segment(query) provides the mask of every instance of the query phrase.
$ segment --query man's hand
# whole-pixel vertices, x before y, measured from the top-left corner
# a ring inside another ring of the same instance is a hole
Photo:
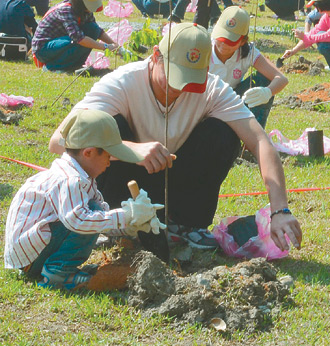
[[[171,168],[172,166],[172,161],[176,159],[176,157],[173,153],[172,155],[165,146],[158,142],[137,143],[131,142],[125,142],[125,144],[145,157],[143,161],[137,164],[145,167],[149,174],[156,173],[160,171],[165,169],[166,167]]]
[[[289,250],[289,246],[285,237],[284,234],[288,234],[287,235],[294,246],[299,250],[301,246],[302,236],[302,232],[299,223],[295,217],[291,214],[277,214],[272,217],[271,226],[271,237],[275,244],[279,248],[283,251],[285,250]]]

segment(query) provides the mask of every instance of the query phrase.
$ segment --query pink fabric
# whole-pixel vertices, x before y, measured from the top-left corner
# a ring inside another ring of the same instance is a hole
[[[162,32],[162,36],[166,36],[164,35],[167,34],[169,30],[170,26],[170,23],[168,23],[163,27]],[[178,24],[174,22],[173,22],[171,24],[172,29]]]
[[[330,42],[330,17],[328,14],[324,14],[321,18],[319,22],[311,31],[304,35],[303,41],[305,46],[306,47],[310,46],[314,43],[321,42]],[[325,32],[323,33],[318,33],[320,32]]]
[[[125,19],[116,24],[112,27],[112,28],[107,31],[107,33],[111,38],[111,39],[119,45],[122,46],[129,38],[130,37],[133,30],[132,26],[129,23],[127,19]]]
[[[118,1],[113,0],[109,0],[109,1],[108,5],[104,8],[104,15],[111,17],[121,18],[128,17],[133,13],[134,9],[133,5],[130,3],[122,3]]]
[[[269,139],[270,137],[272,143],[276,150],[293,156],[300,155],[309,156],[308,137],[308,131],[314,131],[316,128],[306,128],[302,135],[296,140],[290,140],[283,135],[280,131],[276,129],[271,131],[269,134]],[[324,149],[324,154],[330,153],[330,139],[323,135]],[[278,141],[272,141],[274,136]]]
[[[86,61],[85,62],[84,67],[92,66],[96,69],[104,69],[109,67],[110,66],[110,62],[108,58],[105,56],[103,52],[91,51],[91,52]]]
[[[258,227],[258,236],[250,238],[247,243],[240,247],[235,241],[233,237],[228,232],[228,225],[242,217],[239,216],[233,216],[222,219],[220,224],[215,226],[213,229],[213,234],[223,250],[227,255],[240,258],[253,258],[262,257],[271,260],[284,257],[288,255],[289,251],[281,251],[274,243],[270,236],[270,206],[268,205],[256,212],[256,223]],[[289,242],[287,235],[286,237],[287,241]]]
[[[196,12],[198,0],[192,0],[187,7],[186,12]]]
[[[21,96],[9,95],[9,96],[3,93],[0,93],[0,105],[4,106],[5,107],[17,107],[21,105],[25,105],[32,108],[34,101],[33,97],[27,97]]]

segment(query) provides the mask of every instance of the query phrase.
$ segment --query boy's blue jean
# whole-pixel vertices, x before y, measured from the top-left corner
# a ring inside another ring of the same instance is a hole
[[[250,80],[250,76],[241,82],[234,90],[238,95],[243,96],[244,92],[250,89],[250,84],[251,84],[251,88],[256,87],[265,87],[269,85],[270,81],[260,73],[257,71],[252,77],[252,85]],[[253,114],[262,127],[265,128],[268,116],[270,112],[274,100],[273,96],[268,102],[268,103],[257,106],[250,109]]]
[[[33,262],[27,274],[28,277],[34,278],[38,278],[44,265],[46,265],[48,270],[54,273],[70,274],[78,271],[77,267],[84,263],[88,259],[97,240],[99,235],[98,233],[90,235],[86,235],[70,231],[59,221],[49,224],[51,230],[52,236],[49,243],[40,254],[38,258]],[[89,206],[91,210],[101,210],[101,208],[94,200],[89,201]]]
[[[49,41],[39,50],[35,52],[37,59],[46,64],[47,69],[54,70],[72,71],[82,67],[92,49],[81,46],[77,43],[72,43],[70,36],[62,36]],[[90,22],[84,24],[81,28],[85,35],[96,40],[100,37],[102,30],[95,22]]]

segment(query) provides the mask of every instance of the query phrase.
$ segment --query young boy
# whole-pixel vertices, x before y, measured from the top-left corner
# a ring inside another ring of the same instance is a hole
[[[122,143],[116,121],[104,111],[78,109],[67,119],[61,132],[65,142],[66,151],[61,158],[54,160],[50,169],[39,173],[28,179],[15,196],[9,210],[6,226],[5,268],[19,268],[31,278],[43,277],[43,281],[39,282],[39,286],[71,289],[91,278],[89,274],[81,271],[77,268],[87,260],[100,233],[115,236],[129,235],[135,237],[138,231],[159,233],[159,228],[164,228],[156,216],[156,210],[162,208],[162,205],[152,204],[145,191],[141,190],[137,198],[122,202],[122,208],[110,210],[97,188],[95,178],[110,165],[110,156],[128,162],[134,163],[142,161],[143,157],[126,146]]]

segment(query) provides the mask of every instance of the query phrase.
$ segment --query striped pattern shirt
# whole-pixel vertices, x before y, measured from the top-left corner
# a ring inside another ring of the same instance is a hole
[[[64,153],[61,158],[54,160],[50,169],[39,173],[29,178],[16,194],[11,204],[7,218],[5,241],[5,268],[22,268],[33,262],[50,241],[51,233],[48,223],[59,221],[63,223],[67,229],[83,234],[89,234],[105,232],[109,235],[118,236],[123,235],[122,229],[126,228],[124,212],[121,208],[109,210],[109,206],[103,199],[102,195],[97,189],[96,181],[88,176],[75,159]],[[101,206],[102,210],[91,211],[87,204],[92,198]]]

